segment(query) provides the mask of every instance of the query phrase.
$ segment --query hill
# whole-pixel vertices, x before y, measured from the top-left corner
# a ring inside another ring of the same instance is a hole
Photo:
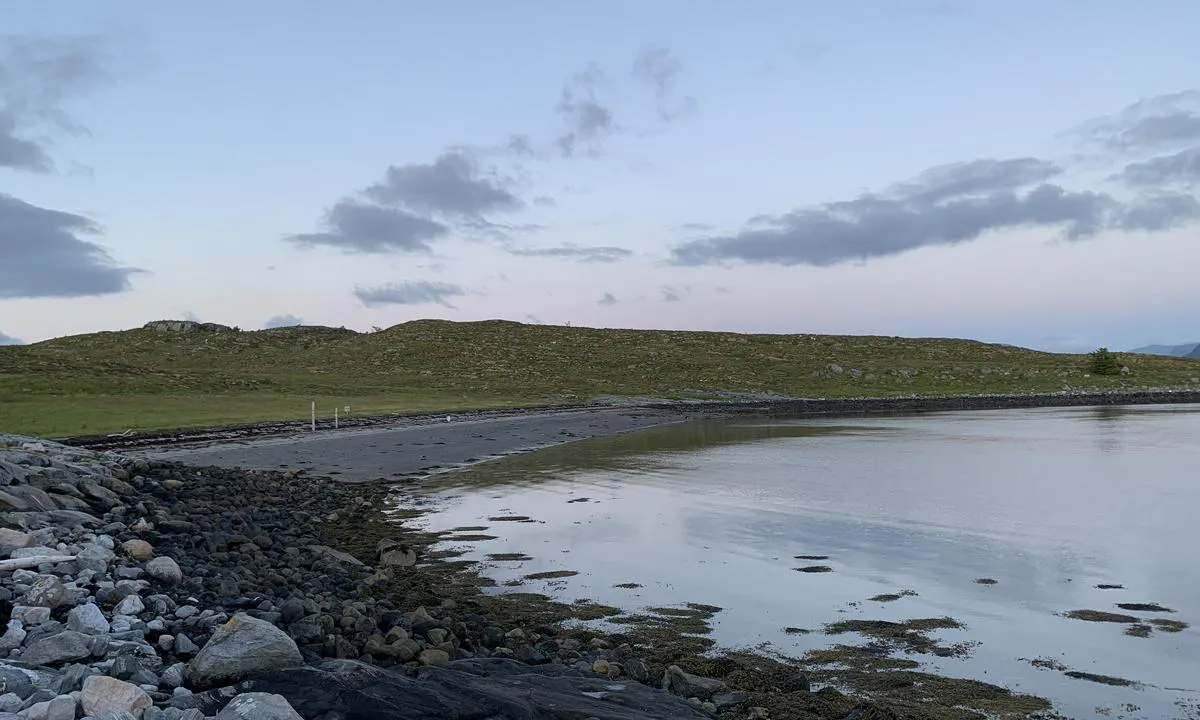
[[[1191,355],[1200,349],[1200,343],[1186,343],[1179,345],[1151,345],[1133,349],[1128,352],[1134,353],[1181,357]]]
[[[179,332],[150,328],[73,336],[22,346],[0,347],[0,431],[59,436],[154,428],[158,429],[306,418],[314,400],[322,417],[347,404],[355,415],[580,402],[597,396],[722,397],[729,392],[814,397],[880,396],[1058,391],[1065,388],[1182,387],[1200,377],[1200,364],[1188,359],[1119,354],[1131,373],[1114,377],[1087,377],[1087,358],[964,340],[885,337],[620,330],[528,325],[505,321],[459,323],[427,320],[405,323],[371,334],[306,326],[245,332],[223,326]]]
[[[1197,345],[1194,349],[1185,355],[1183,357],[1191,358],[1200,359],[1200,345]]]

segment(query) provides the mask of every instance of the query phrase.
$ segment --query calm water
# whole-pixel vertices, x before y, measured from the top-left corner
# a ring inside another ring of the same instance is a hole
[[[951,413],[907,418],[704,422],[576,443],[480,465],[436,480],[428,486],[442,509],[428,518],[429,527],[486,526],[498,539],[470,544],[468,558],[503,552],[526,552],[532,561],[491,564],[487,571],[500,582],[547,570],[576,570],[578,577],[526,585],[564,599],[588,598],[629,609],[696,602],[720,606],[712,636],[724,646],[741,647],[767,643],[776,651],[798,654],[836,640],[818,632],[801,636],[782,633],[787,625],[818,630],[825,623],[848,618],[889,619],[950,615],[968,626],[942,635],[947,641],[981,641],[969,659],[928,658],[927,669],[961,677],[974,677],[1050,698],[1069,717],[1098,717],[1095,708],[1134,703],[1141,710],[1113,712],[1115,717],[1189,717],[1176,703],[1194,706],[1200,696],[1200,637],[1196,628],[1139,638],[1123,635],[1125,625],[1071,620],[1055,614],[1074,609],[1118,611],[1115,602],[1161,603],[1176,614],[1131,613],[1200,624],[1200,558],[1195,551],[1200,505],[1200,405]],[[1029,658],[1053,658],[1073,669],[1142,682],[1137,688],[1113,688],[1030,666]],[[834,573],[797,573],[795,555],[828,555]],[[920,594],[891,603],[869,602],[868,597],[906,589]],[[493,522],[486,518],[514,514],[529,516],[538,523]],[[1099,583],[1121,583],[1125,590],[1096,590]],[[641,589],[617,589],[614,584],[643,584]],[[990,586],[973,582],[984,577],[998,581]]]

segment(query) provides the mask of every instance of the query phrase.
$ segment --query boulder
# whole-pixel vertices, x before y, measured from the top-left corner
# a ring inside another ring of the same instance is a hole
[[[217,720],[303,720],[299,714],[294,710],[285,698],[277,694],[252,692],[240,694],[234,698],[217,715]]]
[[[8,557],[11,552],[17,549],[31,547],[37,544],[33,536],[27,533],[7,528],[0,528],[0,557]]]
[[[98,635],[108,634],[111,627],[100,608],[94,604],[88,603],[71,609],[68,614],[67,629],[85,634]]]
[[[663,689],[685,698],[697,697],[702,700],[710,700],[714,695],[727,692],[728,689],[724,682],[687,673],[677,666],[671,665],[665,673],[662,685]]]
[[[121,544],[122,551],[129,557],[135,560],[142,561],[150,559],[154,553],[154,548],[150,543],[140,539],[132,539],[126,541]]]
[[[68,630],[38,639],[29,644],[21,658],[23,662],[33,665],[51,666],[88,658],[91,654],[88,636],[78,632]]]
[[[100,675],[91,675],[84,680],[79,699],[84,714],[99,720],[116,720],[125,712],[136,718],[141,717],[145,710],[153,705],[152,699],[145,691],[133,684],[111,677]]]
[[[60,579],[52,575],[44,575],[38,577],[33,583],[30,589],[23,598],[23,605],[51,608],[55,608],[71,603],[70,596]]]
[[[193,687],[203,688],[239,680],[256,671],[297,667],[304,663],[295,642],[284,632],[268,622],[254,618],[244,613],[238,613],[217,629],[188,666],[187,677]]]
[[[169,557],[163,556],[152,559],[145,566],[146,572],[153,578],[165,584],[169,584],[173,585],[182,581],[183,577],[182,570],[175,560]]]

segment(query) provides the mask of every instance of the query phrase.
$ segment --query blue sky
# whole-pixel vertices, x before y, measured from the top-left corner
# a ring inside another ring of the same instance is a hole
[[[152,319],[187,316],[249,328],[294,320],[366,329],[429,316],[603,326],[970,337],[1062,351],[1196,340],[1200,294],[1194,290],[1200,178],[1200,49],[1194,42],[1200,5],[1181,1],[843,2],[573,2],[105,3],[63,1],[0,6],[0,179],[0,341],[133,327]]]

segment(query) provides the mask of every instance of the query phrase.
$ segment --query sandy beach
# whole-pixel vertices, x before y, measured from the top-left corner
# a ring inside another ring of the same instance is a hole
[[[185,462],[192,465],[265,470],[294,469],[356,482],[417,476],[509,454],[587,438],[642,429],[686,419],[680,412],[657,409],[583,409],[557,412],[542,412],[494,417],[451,416],[449,421],[402,422],[390,427],[352,428],[338,431],[298,432],[280,436],[193,445],[152,448],[129,453],[144,457]]]

